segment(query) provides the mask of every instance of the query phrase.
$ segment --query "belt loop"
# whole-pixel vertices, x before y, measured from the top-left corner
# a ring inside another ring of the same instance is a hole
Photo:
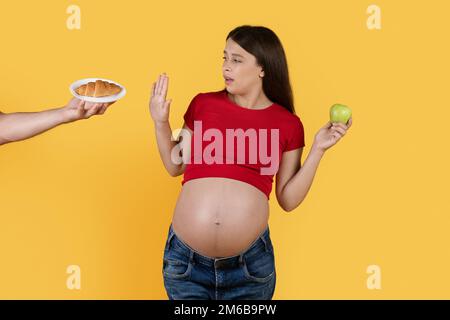
[[[170,249],[171,240],[173,239],[174,235],[175,235],[173,230],[172,229],[171,227],[169,230],[169,233],[166,246],[167,249]]]
[[[191,264],[194,264],[194,251],[190,249],[189,248],[190,254],[190,255],[189,259]]]
[[[270,229],[268,225],[265,231],[261,236],[262,241],[264,242],[265,246],[267,252],[272,252],[273,250],[271,243],[270,234]]]
[[[265,247],[266,252],[269,252],[270,251],[268,245],[267,240],[263,237],[265,236],[261,235],[260,238],[263,242]]]
[[[239,256],[239,265],[242,266],[243,265],[244,253],[241,253]]]

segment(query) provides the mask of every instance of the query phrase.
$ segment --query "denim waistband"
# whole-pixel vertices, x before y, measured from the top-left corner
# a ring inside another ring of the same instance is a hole
[[[267,227],[248,248],[239,254],[233,256],[216,258],[204,255],[201,254],[192,248],[176,235],[171,224],[170,224],[167,242],[167,245],[170,246],[171,242],[182,250],[189,257],[191,262],[197,262],[209,267],[214,267],[218,269],[229,268],[243,264],[244,257],[247,259],[263,250],[269,251],[273,250],[272,244],[271,244],[269,227]]]

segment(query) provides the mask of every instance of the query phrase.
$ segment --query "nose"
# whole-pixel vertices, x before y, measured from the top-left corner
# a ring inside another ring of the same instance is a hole
[[[230,68],[228,63],[226,63],[228,62],[224,60],[222,68],[223,71],[227,71],[227,72],[231,71],[231,68]]]

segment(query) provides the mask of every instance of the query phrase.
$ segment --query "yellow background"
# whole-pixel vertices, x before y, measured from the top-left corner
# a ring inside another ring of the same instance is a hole
[[[172,178],[166,173],[158,154],[152,121],[148,109],[150,86],[159,73],[167,72],[170,78],[169,98],[173,99],[170,117],[172,129],[182,126],[182,116],[195,93],[221,89],[223,85],[221,74],[222,52],[228,32],[240,24],[264,25],[277,32],[286,50],[298,114],[304,123],[306,143],[303,159],[307,156],[316,132],[328,119],[328,109],[334,103],[344,103],[352,107],[354,124],[343,139],[325,153],[306,200],[291,213],[282,212],[272,192],[270,226],[276,261],[277,281],[274,299],[333,299],[450,298],[448,163],[449,76],[448,16],[450,5],[448,1],[215,1],[65,1],[2,1],[0,11],[1,57],[0,62],[0,109],[4,112],[35,111],[62,106],[70,99],[69,86],[75,80],[88,77],[103,77],[117,81],[127,88],[128,94],[101,116],[62,126],[32,139],[0,147],[0,299],[166,299],[161,270],[163,249],[182,178]],[[66,267],[73,264],[81,266],[81,291],[66,288]],[[368,30],[366,9],[372,2],[381,8],[382,30]],[[68,30],[66,9],[71,3],[81,7],[81,30]],[[374,264],[381,267],[381,290],[368,290],[366,267]]]

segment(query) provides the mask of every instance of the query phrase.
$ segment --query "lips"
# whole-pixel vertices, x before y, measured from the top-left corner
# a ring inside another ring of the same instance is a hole
[[[226,83],[228,84],[234,81],[235,80],[229,77],[224,77]]]

